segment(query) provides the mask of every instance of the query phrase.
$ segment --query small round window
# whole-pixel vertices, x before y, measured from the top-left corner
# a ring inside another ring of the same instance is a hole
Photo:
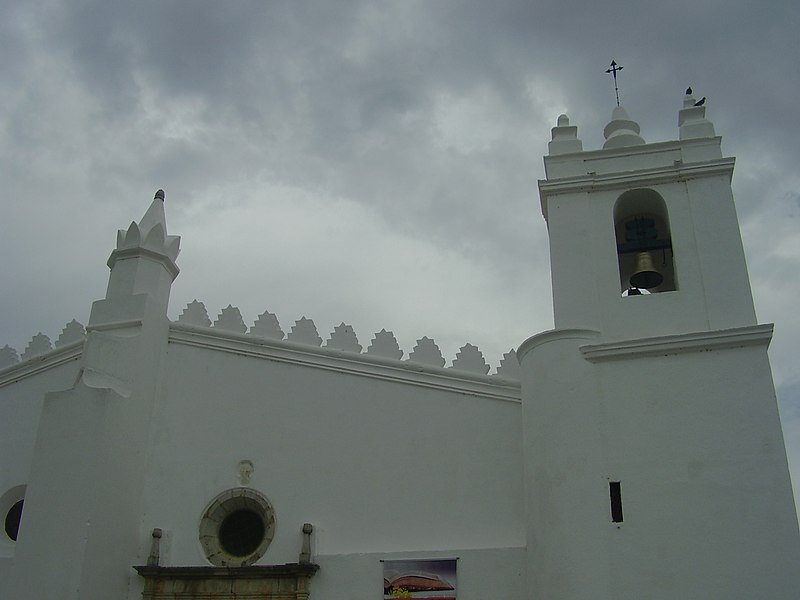
[[[264,496],[249,488],[234,488],[219,495],[208,506],[201,520],[200,527],[200,541],[207,559],[216,566],[246,566],[255,563],[264,553],[274,537],[275,521],[273,508]]]
[[[12,506],[8,511],[5,518],[5,534],[13,541],[17,540],[19,528],[21,520],[24,500],[20,500],[15,503]]]
[[[0,534],[0,543],[4,541],[11,544],[17,541],[23,513],[24,499],[26,491],[26,485],[18,485],[8,490],[0,496],[0,518],[2,518],[4,527],[3,534]]]

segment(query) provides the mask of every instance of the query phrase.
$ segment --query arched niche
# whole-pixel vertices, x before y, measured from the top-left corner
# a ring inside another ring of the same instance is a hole
[[[677,281],[672,246],[668,212],[663,198],[652,189],[641,188],[627,191],[617,199],[614,209],[614,220],[620,283],[620,290],[624,293],[631,288],[639,288],[654,293],[677,290]]]

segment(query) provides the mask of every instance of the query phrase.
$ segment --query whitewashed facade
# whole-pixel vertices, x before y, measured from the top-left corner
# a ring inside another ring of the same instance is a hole
[[[175,323],[166,318],[171,283],[178,274],[179,237],[168,235],[161,192],[141,220],[118,234],[106,298],[94,303],[88,325],[69,323],[53,348],[45,336],[36,337],[22,355],[7,347],[0,351],[0,511],[9,516],[0,544],[0,596],[13,599],[142,598],[157,598],[199,598],[200,577],[270,580],[273,589],[255,584],[235,597],[341,599],[380,597],[383,559],[457,557],[459,598],[558,599],[797,598],[800,593],[800,540],[767,353],[772,327],[756,321],[730,185],[734,159],[724,158],[705,109],[688,96],[679,115],[679,141],[646,144],[623,108],[615,109],[603,149],[584,152],[576,130],[563,114],[554,130],[540,193],[550,239],[556,329],[528,338],[492,375],[478,348],[466,344],[448,369],[434,341],[423,337],[405,359],[391,332],[378,331],[366,346],[344,322],[324,342],[312,321],[303,317],[286,333],[268,311],[248,329],[236,307],[225,308],[213,324],[201,302],[190,303]],[[219,530],[222,519],[247,509],[261,518],[265,533],[244,554],[229,553]],[[652,259],[659,274],[644,293],[628,290],[631,275],[649,276]],[[18,533],[10,511],[25,498]],[[233,598],[208,586],[206,597]]]

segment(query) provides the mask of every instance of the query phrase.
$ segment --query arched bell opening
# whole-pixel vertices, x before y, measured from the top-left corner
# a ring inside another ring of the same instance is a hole
[[[614,219],[621,294],[625,296],[641,295],[641,291],[655,293],[677,289],[677,284],[668,215],[666,205],[662,197],[652,189],[637,189],[625,192],[618,198],[614,210]]]

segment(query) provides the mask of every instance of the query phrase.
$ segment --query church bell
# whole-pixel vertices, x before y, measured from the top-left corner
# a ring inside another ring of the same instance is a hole
[[[651,252],[643,251],[637,254],[635,262],[635,270],[630,279],[631,286],[641,289],[652,289],[658,287],[663,282],[664,278],[663,274],[655,267]]]

